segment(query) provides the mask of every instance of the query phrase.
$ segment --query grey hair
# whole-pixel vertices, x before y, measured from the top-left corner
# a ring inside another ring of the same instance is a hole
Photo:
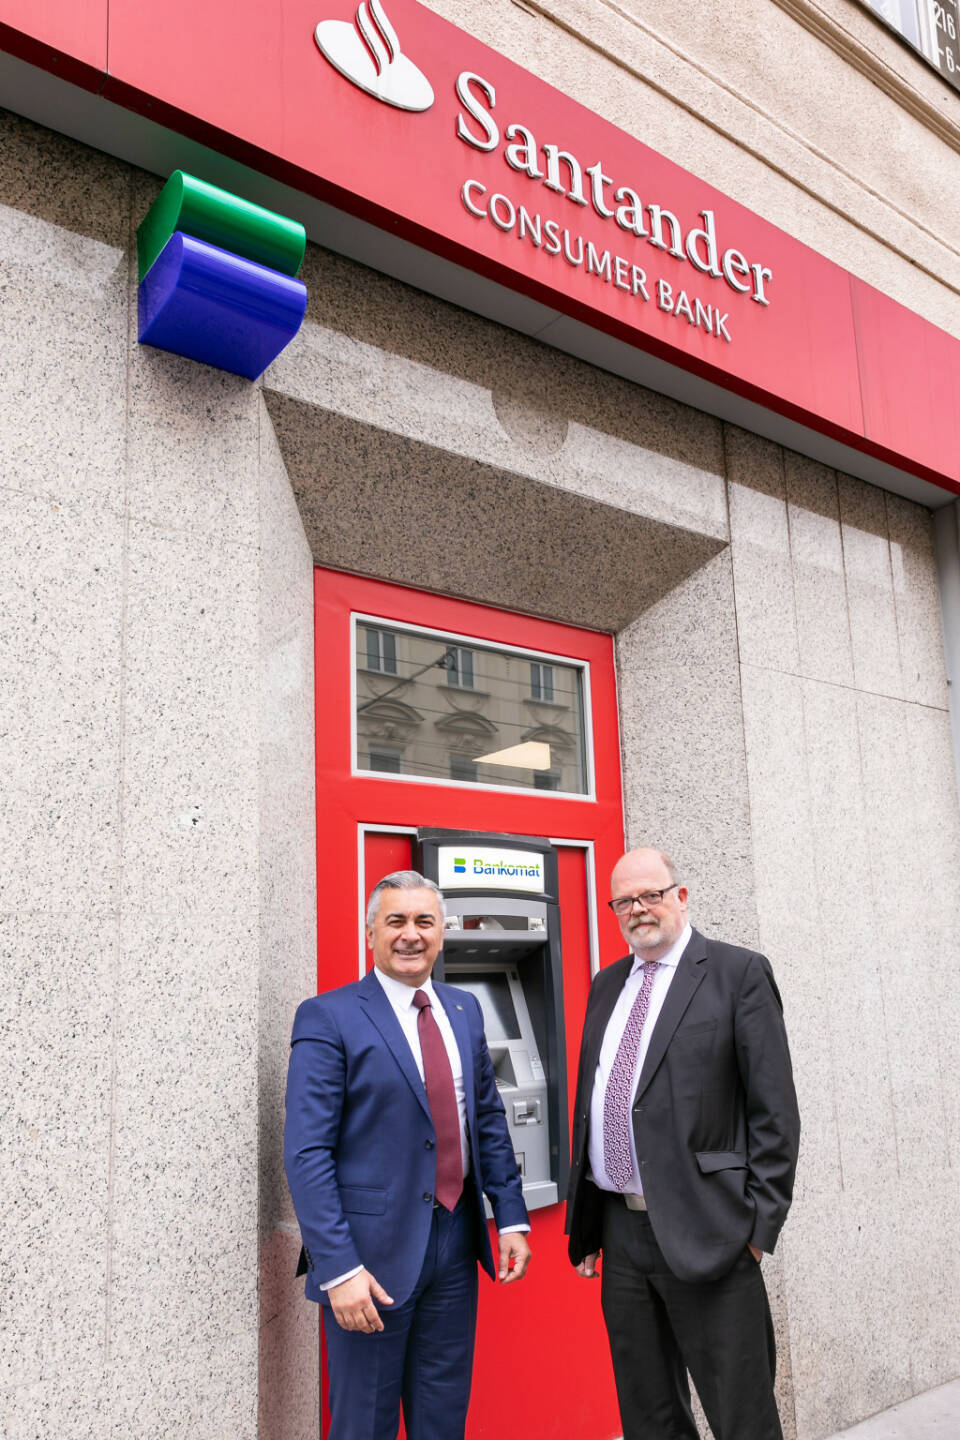
[[[401,870],[387,875],[380,880],[374,888],[369,897],[366,914],[366,924],[372,928],[378,912],[382,892],[388,889],[406,890],[427,889],[437,896],[442,917],[446,918],[445,898],[436,883],[413,870]]]

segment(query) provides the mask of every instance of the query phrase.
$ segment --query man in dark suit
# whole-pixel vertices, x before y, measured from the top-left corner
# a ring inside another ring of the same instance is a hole
[[[477,1259],[491,1277],[508,1284],[522,1277],[529,1261],[528,1219],[518,1170],[484,1035],[480,1006],[473,996],[430,979],[444,937],[443,898],[436,886],[412,870],[385,876],[370,896],[366,930],[375,964],[365,979],[304,1001],[295,1018],[286,1098],[285,1165],[304,1244],[307,1296],[323,1305],[332,1422],[329,1440],[395,1440],[402,1405],[408,1440],[456,1440],[464,1434],[472,1369],[477,1297]],[[483,1192],[489,1197],[499,1234],[499,1265],[495,1269],[483,1208]]]
[[[716,1440],[783,1440],[774,1395],[775,1352],[772,1325],[759,1262],[774,1246],[790,1205],[799,1139],[799,1118],[780,998],[768,960],[758,953],[704,938],[687,923],[687,893],[667,855],[641,848],[623,856],[611,874],[611,904],[631,953],[596,976],[591,987],[583,1031],[575,1112],[567,1220],[570,1259],[581,1276],[593,1278],[602,1251],[601,1299],[610,1345],[625,1440],[698,1440],[686,1374],[689,1369]]]

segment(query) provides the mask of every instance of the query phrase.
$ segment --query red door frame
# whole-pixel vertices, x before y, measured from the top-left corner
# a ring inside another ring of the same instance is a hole
[[[622,851],[624,839],[616,683],[612,636],[318,567],[315,573],[315,641],[318,909],[318,990],[357,980],[366,968],[361,925],[361,879],[369,891],[380,875],[363,875],[367,835],[378,832],[378,865],[405,868],[414,828],[428,826],[539,835],[558,841],[564,950],[584,962],[563,966],[569,1101],[573,1100],[580,1027],[592,968],[611,962],[623,951],[618,926],[596,895]],[[548,791],[505,790],[354,772],[351,616],[378,618],[585,663],[589,668],[587,736],[593,751],[593,794],[577,798]],[[567,1261],[562,1203],[532,1213],[534,1264],[522,1285],[505,1290],[482,1285],[469,1440],[504,1435],[504,1415],[526,1440],[564,1440],[572,1433],[608,1440],[621,1433],[597,1287],[578,1279]]]

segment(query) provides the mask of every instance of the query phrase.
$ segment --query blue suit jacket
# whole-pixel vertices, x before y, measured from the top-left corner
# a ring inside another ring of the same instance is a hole
[[[326,1302],[319,1285],[361,1264],[366,1267],[399,1305],[408,1298],[418,1279],[430,1233],[436,1173],[435,1135],[425,1089],[406,1038],[383,988],[372,971],[361,981],[308,999],[300,1005],[294,1022],[286,1098],[285,1167],[307,1257],[306,1297]],[[475,1188],[477,1258],[493,1279],[496,1273],[481,1201],[487,1193],[498,1227],[527,1223],[522,1187],[485,1039],[480,1007],[474,996],[436,981],[433,985],[453,1028],[463,1065],[470,1159],[469,1183]]]

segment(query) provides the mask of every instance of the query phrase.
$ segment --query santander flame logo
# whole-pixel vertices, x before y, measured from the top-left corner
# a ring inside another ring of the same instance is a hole
[[[434,102],[434,92],[427,78],[402,51],[398,37],[379,0],[363,0],[356,13],[355,24],[332,20],[321,21],[316,27],[314,37],[322,54],[342,75],[367,93],[386,103],[411,112],[426,111]]]

